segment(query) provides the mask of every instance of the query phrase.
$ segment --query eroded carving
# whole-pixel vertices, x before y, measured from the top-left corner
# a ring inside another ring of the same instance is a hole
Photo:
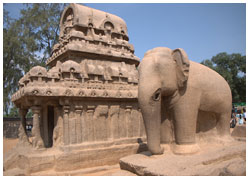
[[[41,122],[39,116],[40,118],[41,111],[41,107],[35,106],[33,108],[32,106],[33,116],[33,120],[32,137],[32,143],[33,147],[38,148],[42,148],[44,147],[44,143],[41,137],[40,126]]]
[[[71,4],[63,11],[60,23],[60,32],[58,44],[54,45],[50,58],[47,60],[48,70],[40,66],[35,66],[19,80],[19,90],[12,97],[12,101],[17,105],[29,108],[33,108],[35,125],[33,131],[33,142],[34,147],[64,146],[88,142],[103,141],[124,138],[131,138],[137,133],[128,132],[128,127],[125,121],[131,121],[130,115],[126,114],[126,106],[130,107],[130,104],[137,103],[138,72],[136,68],[139,64],[139,59],[134,54],[134,50],[133,45],[129,44],[129,39],[126,24],[122,19],[114,15],[80,5],[75,4]],[[20,138],[25,137],[21,125],[20,127]],[[123,106],[116,106],[117,102]]]

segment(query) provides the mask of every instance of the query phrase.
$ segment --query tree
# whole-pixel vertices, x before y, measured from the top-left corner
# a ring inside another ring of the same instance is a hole
[[[211,60],[205,60],[201,62],[201,64],[205,65],[219,73],[228,83],[231,89],[232,93],[233,102],[246,102],[246,56],[242,56],[242,55],[237,53],[229,54],[222,52],[224,53],[220,53],[215,56],[213,56]]]
[[[4,114],[8,114],[10,105],[11,105],[10,99],[12,94],[17,90],[18,86],[18,82],[19,80],[23,75],[30,67],[34,61],[34,59],[32,55],[23,45],[24,44],[23,40],[21,36],[21,28],[19,22],[15,20],[11,19],[6,11],[4,11],[4,17],[3,40],[3,88]]]
[[[43,3],[39,4],[38,2],[34,4],[26,4],[26,9],[21,10],[21,15],[20,21],[22,22],[23,36],[28,41],[27,46],[30,49],[36,53],[34,54],[43,54],[39,58],[41,65],[45,66],[46,59],[50,56],[54,44],[58,41],[59,33],[59,26],[61,14],[66,4],[50,3],[52,4]]]
[[[3,41],[3,104],[4,116],[8,116],[11,108],[14,108],[10,100],[12,94],[17,91],[18,87],[18,82],[21,77],[26,73],[34,66],[38,65],[45,66],[46,59],[48,58],[52,50],[53,45],[57,42],[59,34],[59,27],[60,17],[63,10],[66,4],[44,4],[46,3],[39,4],[26,4],[26,8],[21,10],[21,15],[19,19],[14,19],[10,18],[9,14],[4,8],[4,14]],[[17,112],[13,109],[11,113]]]

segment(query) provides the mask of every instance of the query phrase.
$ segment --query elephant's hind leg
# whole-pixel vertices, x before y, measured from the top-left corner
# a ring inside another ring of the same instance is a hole
[[[231,144],[234,140],[235,139],[231,137],[230,132],[230,124],[231,112],[226,112],[228,113],[217,114],[216,118],[217,120],[217,122],[216,127],[218,136],[216,141],[217,143],[225,145],[226,144]]]
[[[216,127],[218,134],[221,139],[223,139],[227,140],[228,138],[231,139],[230,136],[230,125],[231,111],[228,111],[228,112],[217,114],[216,115],[217,122]]]

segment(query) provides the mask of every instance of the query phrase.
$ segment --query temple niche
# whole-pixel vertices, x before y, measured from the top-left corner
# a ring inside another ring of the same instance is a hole
[[[138,143],[145,139],[144,127],[140,110],[138,106],[137,98],[138,78],[137,66],[139,65],[139,58],[134,55],[134,50],[133,45],[129,43],[126,23],[120,18],[114,15],[77,4],[71,4],[63,11],[60,22],[60,32],[58,44],[54,45],[52,53],[46,64],[48,69],[38,66],[32,68],[19,82],[19,90],[12,96],[12,100],[19,109],[22,120],[22,125],[20,128],[20,141],[32,145],[32,148],[39,149],[57,148],[61,150],[70,149],[84,150],[86,148],[92,147],[95,149],[101,147],[109,147],[114,145],[131,144],[135,144],[137,148],[132,153],[136,153],[138,149]],[[25,129],[25,115],[30,108],[33,113],[33,119],[32,138],[28,138]],[[130,149],[127,154],[132,152]],[[122,154],[126,154],[125,150]]]

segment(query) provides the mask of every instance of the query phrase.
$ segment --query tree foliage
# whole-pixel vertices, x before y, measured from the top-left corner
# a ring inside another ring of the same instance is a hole
[[[56,3],[49,4],[43,3],[39,4],[26,4],[25,8],[21,10],[19,19],[13,19],[9,16],[9,12],[4,9],[3,25],[3,107],[4,115],[8,116],[11,111],[12,115],[16,111],[14,110],[10,111],[10,107],[14,108],[10,100],[12,94],[17,91],[18,87],[18,82],[21,77],[30,70],[33,66],[38,65],[45,66],[46,59],[48,58],[52,50],[53,45],[57,42],[59,34],[59,23],[61,14],[66,4],[54,4]]]
[[[213,56],[211,60],[205,60],[200,63],[209,67],[219,73],[228,83],[231,89],[232,93],[233,102],[246,102],[246,56],[242,56],[242,55],[237,53],[229,54],[222,52],[224,53],[220,53],[215,56]]]
[[[43,3],[41,4],[26,4],[26,9],[21,10],[21,18],[18,20],[22,22],[23,36],[29,41],[27,49],[28,48],[29,48],[33,51],[35,51],[38,55],[37,51],[38,52],[43,54],[39,57],[39,59],[42,65],[45,65],[46,60],[49,56],[52,50],[53,45],[58,41],[59,31],[59,27],[60,17],[63,10],[65,6],[65,4],[61,4],[51,3],[52,4]]]
[[[25,43],[23,37],[21,36],[21,32],[22,30],[20,26],[19,21],[14,20],[9,17],[7,12],[4,12],[4,20],[6,20],[4,25],[3,32],[3,89],[4,113],[8,115],[8,111],[10,104],[10,97],[17,89],[18,82],[21,77],[22,77],[24,72],[28,72],[26,71],[33,65],[31,64],[35,62],[31,52],[26,49],[24,45]]]

